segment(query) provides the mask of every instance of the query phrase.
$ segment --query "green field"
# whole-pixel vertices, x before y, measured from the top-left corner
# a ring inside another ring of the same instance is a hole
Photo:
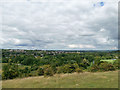
[[[104,61],[110,63],[114,64],[113,63],[117,60],[105,59],[107,60],[101,60],[99,61]]]
[[[51,77],[46,77],[44,78],[43,76],[31,77],[19,79],[19,78],[11,80],[4,80],[2,83],[3,88],[118,88],[118,71],[111,71],[107,72],[99,72],[93,73],[87,72],[81,73],[77,74],[79,73],[65,74],[57,74]]]

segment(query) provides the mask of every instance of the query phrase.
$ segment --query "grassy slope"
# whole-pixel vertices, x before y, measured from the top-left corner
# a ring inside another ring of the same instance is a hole
[[[117,88],[118,86],[118,71],[114,71],[112,72],[99,72],[93,73],[87,72],[81,73],[63,74],[56,75],[52,77],[48,77],[44,78],[43,76],[31,77],[20,79],[6,80],[2,82],[3,88]]]

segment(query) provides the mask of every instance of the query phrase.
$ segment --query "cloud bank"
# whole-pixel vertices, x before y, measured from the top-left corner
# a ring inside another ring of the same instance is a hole
[[[2,10],[1,14],[2,20],[1,25],[2,23],[2,31],[0,34],[0,42],[1,48],[9,48],[30,49],[58,49],[75,50],[73,49],[82,50],[87,50],[106,49],[104,50],[111,49],[117,49],[118,45],[118,3],[117,1],[107,0],[102,0],[102,2],[97,1],[99,0],[94,0],[90,2],[89,0],[83,1],[85,0],[72,0],[66,1],[68,0],[52,1],[47,1],[47,0],[43,2],[43,0],[34,2],[29,0],[27,0],[24,2],[19,2],[19,0],[14,2],[10,2],[4,1],[0,7]]]

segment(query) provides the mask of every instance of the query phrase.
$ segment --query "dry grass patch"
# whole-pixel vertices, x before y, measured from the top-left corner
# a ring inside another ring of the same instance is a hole
[[[108,72],[100,72],[92,73],[88,72],[80,73],[64,74],[57,74],[53,76],[49,77],[38,76],[36,77],[30,77],[21,79],[5,80],[3,82],[3,88],[117,88],[118,86],[118,71],[110,71]]]

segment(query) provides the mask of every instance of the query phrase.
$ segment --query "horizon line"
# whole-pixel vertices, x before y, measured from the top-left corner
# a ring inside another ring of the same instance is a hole
[[[8,48],[2,48],[2,50],[7,49],[8,50],[12,49],[10,50],[40,50],[45,51],[43,50],[52,51],[119,51],[120,49],[80,49],[82,50],[78,49],[23,49],[19,48],[15,49],[14,47],[14,49]]]

